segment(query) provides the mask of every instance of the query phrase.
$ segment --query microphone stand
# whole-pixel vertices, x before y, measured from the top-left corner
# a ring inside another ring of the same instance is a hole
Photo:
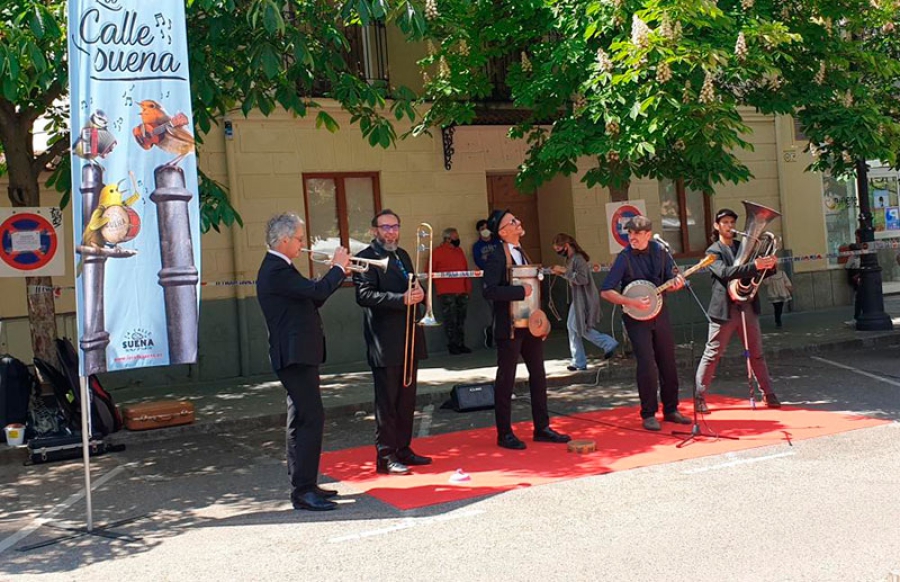
[[[693,409],[693,419],[692,426],[690,431],[682,431],[674,430],[671,434],[677,436],[685,436],[676,446],[676,448],[681,448],[687,445],[691,441],[703,437],[718,439],[740,440],[739,438],[710,432],[704,432],[700,425],[698,412],[695,397]],[[712,321],[693,289],[685,281],[685,285],[690,291],[710,325]],[[653,237],[664,249],[675,265],[675,260],[668,244],[658,234]],[[745,348],[746,346],[746,326],[745,328]],[[696,398],[696,385],[693,392]],[[749,354],[748,356],[748,367],[749,365]]]

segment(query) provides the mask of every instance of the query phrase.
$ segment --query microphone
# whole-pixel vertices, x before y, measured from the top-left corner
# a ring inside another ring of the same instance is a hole
[[[651,238],[663,247],[668,251],[672,250],[671,249],[669,243],[668,243],[657,233],[655,233]]]

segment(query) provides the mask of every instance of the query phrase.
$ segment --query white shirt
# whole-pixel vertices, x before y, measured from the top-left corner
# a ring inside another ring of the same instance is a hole
[[[279,252],[272,249],[268,249],[267,252],[271,254],[281,258],[286,261],[289,265],[293,265],[292,261],[285,255]]]
[[[524,258],[521,252],[519,251],[517,246],[511,243],[505,243],[509,249],[511,258],[516,265],[524,265],[525,263]]]

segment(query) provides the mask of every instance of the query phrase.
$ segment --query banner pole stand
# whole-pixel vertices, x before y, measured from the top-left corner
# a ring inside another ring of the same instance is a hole
[[[60,542],[85,536],[94,536],[124,541],[133,543],[140,542],[142,538],[107,531],[111,528],[142,519],[144,516],[129,518],[117,521],[98,528],[94,528],[92,512],[92,495],[90,465],[90,443],[92,432],[89,411],[92,405],[92,395],[89,388],[89,378],[80,375],[79,380],[80,387],[82,451],[83,457],[86,509],[86,518],[85,527],[69,527],[47,523],[43,525],[66,531],[73,532],[59,537],[18,548],[17,551],[24,552],[43,547],[53,545]]]

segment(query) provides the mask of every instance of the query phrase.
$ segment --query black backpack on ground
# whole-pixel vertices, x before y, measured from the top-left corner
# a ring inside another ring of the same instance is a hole
[[[26,424],[30,397],[35,385],[35,378],[25,364],[20,360],[8,354],[2,354],[0,358],[0,429],[12,423]]]
[[[124,423],[121,414],[112,397],[102,386],[96,375],[90,375],[88,379],[88,385],[91,392],[92,415],[98,418],[103,427],[94,427],[104,435],[116,432],[122,429]],[[67,338],[56,338],[55,343],[58,356],[70,386],[76,395],[76,399],[80,400],[80,378],[78,372],[78,355],[71,341]]]
[[[41,379],[51,386],[56,404],[64,420],[65,428],[72,430],[80,430],[81,424],[80,409],[77,402],[76,393],[71,387],[68,378],[53,365],[38,357],[34,357],[35,367]]]

